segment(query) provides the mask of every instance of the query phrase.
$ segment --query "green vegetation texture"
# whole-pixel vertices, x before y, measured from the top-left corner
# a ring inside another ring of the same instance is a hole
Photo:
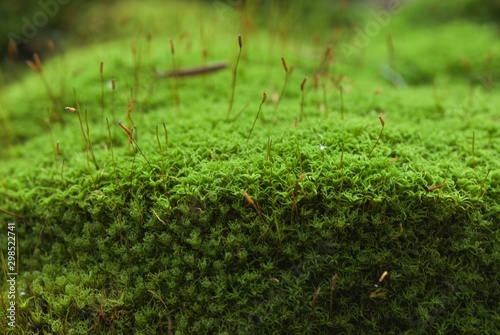
[[[16,329],[9,328],[6,314],[8,285],[2,280],[1,333],[19,334],[500,334],[500,210],[499,95],[494,80],[500,76],[500,48],[497,25],[465,20],[414,23],[428,2],[409,2],[371,37],[358,35],[375,17],[353,5],[329,7],[327,1],[316,8],[247,2],[244,8],[217,1],[213,3],[120,3],[81,15],[104,23],[110,11],[117,37],[66,50],[42,59],[43,70],[38,73],[19,63],[2,74],[4,81],[15,75],[21,79],[3,86],[0,95],[0,221],[3,276],[6,280],[7,222],[15,222],[18,248]],[[156,72],[207,65],[227,61],[227,70],[191,77],[157,78]],[[242,40],[232,111],[228,111],[241,34]],[[118,124],[133,130],[131,138]]]

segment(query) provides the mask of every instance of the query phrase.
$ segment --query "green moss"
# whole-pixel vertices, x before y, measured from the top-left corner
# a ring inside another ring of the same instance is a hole
[[[44,73],[58,99],[50,101],[37,74],[27,74],[23,80],[4,88],[1,110],[2,141],[0,175],[1,208],[16,215],[0,212],[0,222],[16,222],[19,252],[18,302],[17,332],[85,334],[90,333],[182,334],[309,333],[498,333],[499,263],[500,168],[496,130],[498,125],[496,88],[460,68],[461,57],[467,58],[479,77],[494,73],[494,66],[481,63],[482,58],[498,51],[491,28],[451,24],[441,27],[446,40],[427,58],[428,31],[405,24],[404,13],[392,23],[396,60],[391,66],[409,85],[398,89],[383,75],[373,75],[381,62],[389,64],[383,31],[353,58],[328,60],[331,76],[345,75],[342,85],[345,111],[342,118],[338,84],[321,75],[316,89],[313,78],[332,39],[330,34],[318,34],[331,24],[318,19],[316,26],[293,26],[304,33],[288,38],[251,23],[254,6],[240,12],[230,9],[224,17],[211,7],[192,4],[182,7],[185,17],[174,14],[179,5],[161,5],[177,24],[161,27],[165,13],[138,4],[130,25],[137,25],[137,35],[69,51],[44,64]],[[244,37],[232,115],[227,116],[232,76],[230,69],[206,77],[178,78],[179,110],[175,106],[172,80],[155,78],[154,71],[171,68],[169,37],[174,40],[177,67],[197,66],[203,61],[201,49],[206,48],[210,62],[224,60],[232,67],[238,53],[237,35]],[[294,68],[275,120],[271,118],[284,78],[281,56]],[[268,96],[249,142],[245,143],[265,90]],[[351,32],[336,38],[332,53],[353,42]],[[77,106],[72,87],[77,91],[82,127],[77,114],[62,110],[66,106]],[[302,95],[300,84],[305,76],[305,118],[299,120]],[[102,110],[99,64],[104,63],[105,92]],[[134,128],[134,144],[117,121]],[[141,61],[138,71],[129,47],[132,42]],[[311,32],[321,36],[316,44],[301,38]],[[331,279],[336,274],[338,280],[330,303]],[[150,21],[151,43],[141,26]],[[114,77],[118,86],[114,94],[107,86]],[[381,284],[376,281],[385,270],[390,273]],[[384,130],[377,143],[381,128],[379,113],[385,120]],[[131,115],[126,114],[132,94],[134,103]],[[289,15],[278,23],[290,28]],[[62,155],[55,148],[58,140]]]

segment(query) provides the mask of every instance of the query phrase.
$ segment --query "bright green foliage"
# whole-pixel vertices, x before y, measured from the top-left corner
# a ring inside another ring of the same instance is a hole
[[[240,12],[219,2],[220,8],[168,4],[174,24],[140,4],[132,14],[137,36],[73,50],[44,63],[44,72],[56,96],[51,102],[37,73],[32,73],[2,91],[0,111],[0,150],[0,208],[16,215],[0,212],[2,232],[8,222],[16,222],[19,249],[18,292],[17,329],[10,333],[71,334],[433,334],[445,333],[492,334],[500,333],[500,234],[500,160],[498,136],[500,98],[488,78],[498,77],[500,47],[493,30],[468,23],[443,25],[435,36],[444,40],[429,51],[428,31],[405,24],[405,9],[365,47],[348,57],[340,51],[353,46],[353,34],[329,35],[328,24],[318,21],[318,27],[294,25],[292,11],[269,27],[252,26],[252,4]],[[238,52],[237,35],[244,37],[232,114],[227,116],[232,70],[189,78],[157,79],[154,71],[171,69],[169,37],[175,42],[176,68],[199,66],[203,61],[201,49],[207,48],[209,62],[227,60],[231,70]],[[293,70],[275,118],[271,116],[284,79],[281,56]],[[268,97],[248,144],[246,140],[265,91]],[[306,75],[304,118],[300,119],[301,81]],[[101,104],[100,60],[104,65],[105,91],[103,111]],[[66,106],[77,107],[72,87],[77,93],[82,127],[76,114],[62,109]],[[387,57],[386,36],[392,30],[394,58]],[[400,74],[408,87],[395,88],[390,80]],[[149,20],[152,39],[148,42],[140,20]],[[313,78],[321,64],[334,79],[320,73],[317,88]],[[315,43],[300,37],[311,31],[321,33]],[[118,121],[135,130],[132,144]],[[330,311],[331,279],[337,275]],[[326,46],[332,45],[332,55],[323,62]],[[382,283],[377,282],[384,270],[390,272]],[[116,78],[116,92],[109,88],[111,78]],[[132,95],[134,102],[130,116],[126,112]],[[173,95],[179,94],[179,109],[175,105]],[[174,15],[180,7],[187,15]],[[1,235],[2,253],[7,240]],[[382,133],[380,116],[386,124]],[[58,140],[62,156],[55,148]]]

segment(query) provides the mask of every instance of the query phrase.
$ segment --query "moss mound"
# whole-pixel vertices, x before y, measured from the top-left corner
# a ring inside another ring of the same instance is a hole
[[[463,22],[446,24],[433,33],[444,40],[431,55],[426,54],[428,30],[411,27],[403,11],[360,49],[354,31],[319,34],[332,24],[321,12],[316,27],[295,25],[301,8],[292,8],[282,17],[271,11],[272,25],[257,24],[258,7],[250,2],[246,7],[162,4],[153,11],[147,4],[114,9],[132,15],[124,29],[136,32],[135,36],[73,50],[43,62],[43,72],[26,74],[24,79],[3,89],[1,110],[0,227],[7,232],[7,222],[14,222],[18,247],[16,328],[8,327],[8,285],[3,285],[2,330],[12,334],[36,333],[79,334],[327,334],[334,333],[389,334],[462,333],[483,334],[500,332],[500,256],[498,222],[500,215],[500,173],[497,129],[499,97],[492,79],[497,71],[499,46],[493,29]],[[158,78],[157,73],[214,64],[227,61],[229,67],[216,73],[186,77]],[[242,35],[242,53],[237,67],[233,109],[227,113],[238,51],[238,35]],[[356,24],[361,28],[370,22],[369,15],[348,13],[349,17],[368,17]],[[351,57],[342,60],[341,51],[357,49]],[[0,243],[7,245],[5,232]],[[280,57],[286,59],[286,73]]]

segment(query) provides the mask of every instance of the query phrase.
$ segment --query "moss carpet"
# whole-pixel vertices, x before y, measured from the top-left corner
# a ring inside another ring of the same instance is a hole
[[[105,20],[104,11],[113,12],[114,38],[95,37],[95,43],[69,48],[37,63],[14,65],[24,74],[20,80],[2,87],[0,95],[0,218],[3,277],[7,281],[7,223],[14,223],[17,240],[16,328],[8,327],[9,285],[2,279],[2,334],[498,334],[500,330],[500,160],[498,136],[500,99],[494,81],[500,73],[500,44],[495,26],[464,20],[417,24],[418,13],[430,2],[406,4],[384,24],[371,13],[340,7],[313,9],[248,2],[244,8],[222,3],[122,3],[86,14]],[[228,67],[212,74],[159,78],[157,73],[211,66],[223,62]]]

